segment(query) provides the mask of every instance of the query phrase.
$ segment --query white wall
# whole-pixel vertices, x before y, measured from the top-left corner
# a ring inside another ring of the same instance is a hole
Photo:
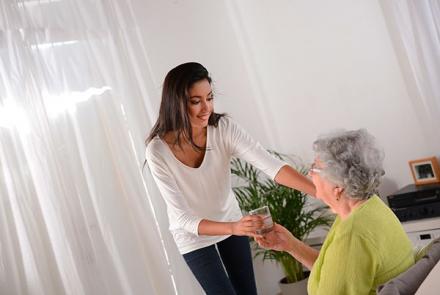
[[[257,5],[252,5],[253,1],[241,1],[238,10],[244,24],[244,32],[248,37],[248,45],[252,50],[264,94],[265,103],[270,112],[267,120],[272,126],[278,140],[280,150],[297,154],[311,161],[311,144],[318,134],[334,128],[366,128],[376,136],[386,153],[385,167],[389,181],[396,183],[390,187],[383,187],[383,192],[387,194],[412,181],[407,161],[421,157],[432,155],[435,151],[426,138],[419,120],[423,114],[416,114],[412,107],[412,102],[407,92],[378,1],[347,1],[326,2],[318,1],[280,1],[276,6],[267,1],[262,1]]]
[[[156,107],[158,109],[160,88],[164,76],[170,68],[180,63],[192,60],[200,61],[212,72],[217,93],[217,110],[228,112],[266,146],[301,156],[306,161],[312,161],[311,144],[318,134],[337,128],[366,128],[376,136],[386,153],[385,166],[389,185],[381,188],[384,195],[412,181],[407,161],[413,159],[440,153],[429,137],[438,137],[439,134],[426,134],[423,130],[423,114],[416,113],[407,91],[378,1],[364,0],[355,1],[343,0],[329,2],[315,1],[199,1],[149,1],[141,3],[142,9],[136,10],[138,17],[145,24],[142,32],[155,81]]]
[[[371,0],[306,1],[294,0],[264,1],[249,0],[231,1],[181,1],[140,1],[137,16],[144,24],[141,34],[144,39],[154,81],[154,89],[150,89],[155,97],[154,107],[158,108],[161,83],[165,74],[171,67],[186,61],[200,61],[212,72],[217,93],[216,106],[218,111],[227,111],[256,138],[268,147],[301,156],[306,162],[312,161],[311,144],[318,134],[337,128],[366,128],[376,136],[386,153],[385,166],[387,176],[380,190],[384,196],[403,186],[412,182],[407,160],[440,154],[440,148],[430,138],[440,135],[426,133],[423,128],[424,115],[415,110],[413,101],[408,94],[379,3]],[[260,282],[264,280],[263,287],[259,283],[260,294],[276,294],[277,272],[270,272],[275,278],[268,279],[269,272],[257,270]]]

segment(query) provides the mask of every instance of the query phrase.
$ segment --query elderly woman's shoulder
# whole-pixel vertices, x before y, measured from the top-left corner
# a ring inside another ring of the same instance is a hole
[[[340,227],[338,231],[339,235],[344,235],[354,233],[361,233],[369,235],[370,234],[375,235],[375,233],[380,231],[387,227],[399,225],[398,221],[394,214],[390,209],[377,195],[372,195],[367,201],[354,211],[348,219],[340,223]]]

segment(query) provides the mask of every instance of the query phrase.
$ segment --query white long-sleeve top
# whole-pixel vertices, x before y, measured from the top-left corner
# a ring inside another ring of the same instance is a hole
[[[217,127],[207,126],[207,148],[202,164],[197,168],[189,167],[181,162],[176,158],[167,144],[157,136],[151,140],[146,149],[146,159],[154,179],[166,203],[170,230],[181,254],[185,254],[198,249],[209,246],[227,238],[229,236],[203,236],[198,234],[198,225],[202,219],[223,222],[237,221],[241,218],[242,214],[231,187],[231,177],[230,164],[232,157],[238,157],[257,167],[273,180],[280,169],[285,163],[273,157],[257,142],[252,139],[246,132],[230,119],[222,116]]]

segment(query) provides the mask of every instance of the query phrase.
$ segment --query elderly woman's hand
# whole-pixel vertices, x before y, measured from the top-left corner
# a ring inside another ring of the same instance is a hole
[[[292,250],[295,238],[287,229],[282,226],[278,224],[274,224],[273,230],[266,234],[260,237],[256,237],[255,239],[261,248],[262,247],[268,249],[272,249],[278,251],[285,251],[287,252]]]

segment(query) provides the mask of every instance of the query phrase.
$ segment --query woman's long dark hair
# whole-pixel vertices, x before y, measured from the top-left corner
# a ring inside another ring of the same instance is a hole
[[[165,134],[171,131],[175,131],[176,135],[174,144],[181,146],[182,138],[187,139],[194,149],[198,151],[206,150],[199,146],[193,141],[191,125],[187,110],[189,99],[189,89],[197,82],[203,80],[207,80],[210,84],[212,80],[206,68],[200,64],[195,62],[189,62],[180,65],[169,71],[165,78],[163,86],[159,116],[155,124],[145,142],[146,146],[156,136],[163,138]],[[208,120],[208,124],[217,127],[219,119],[226,114],[218,114],[213,111]]]

